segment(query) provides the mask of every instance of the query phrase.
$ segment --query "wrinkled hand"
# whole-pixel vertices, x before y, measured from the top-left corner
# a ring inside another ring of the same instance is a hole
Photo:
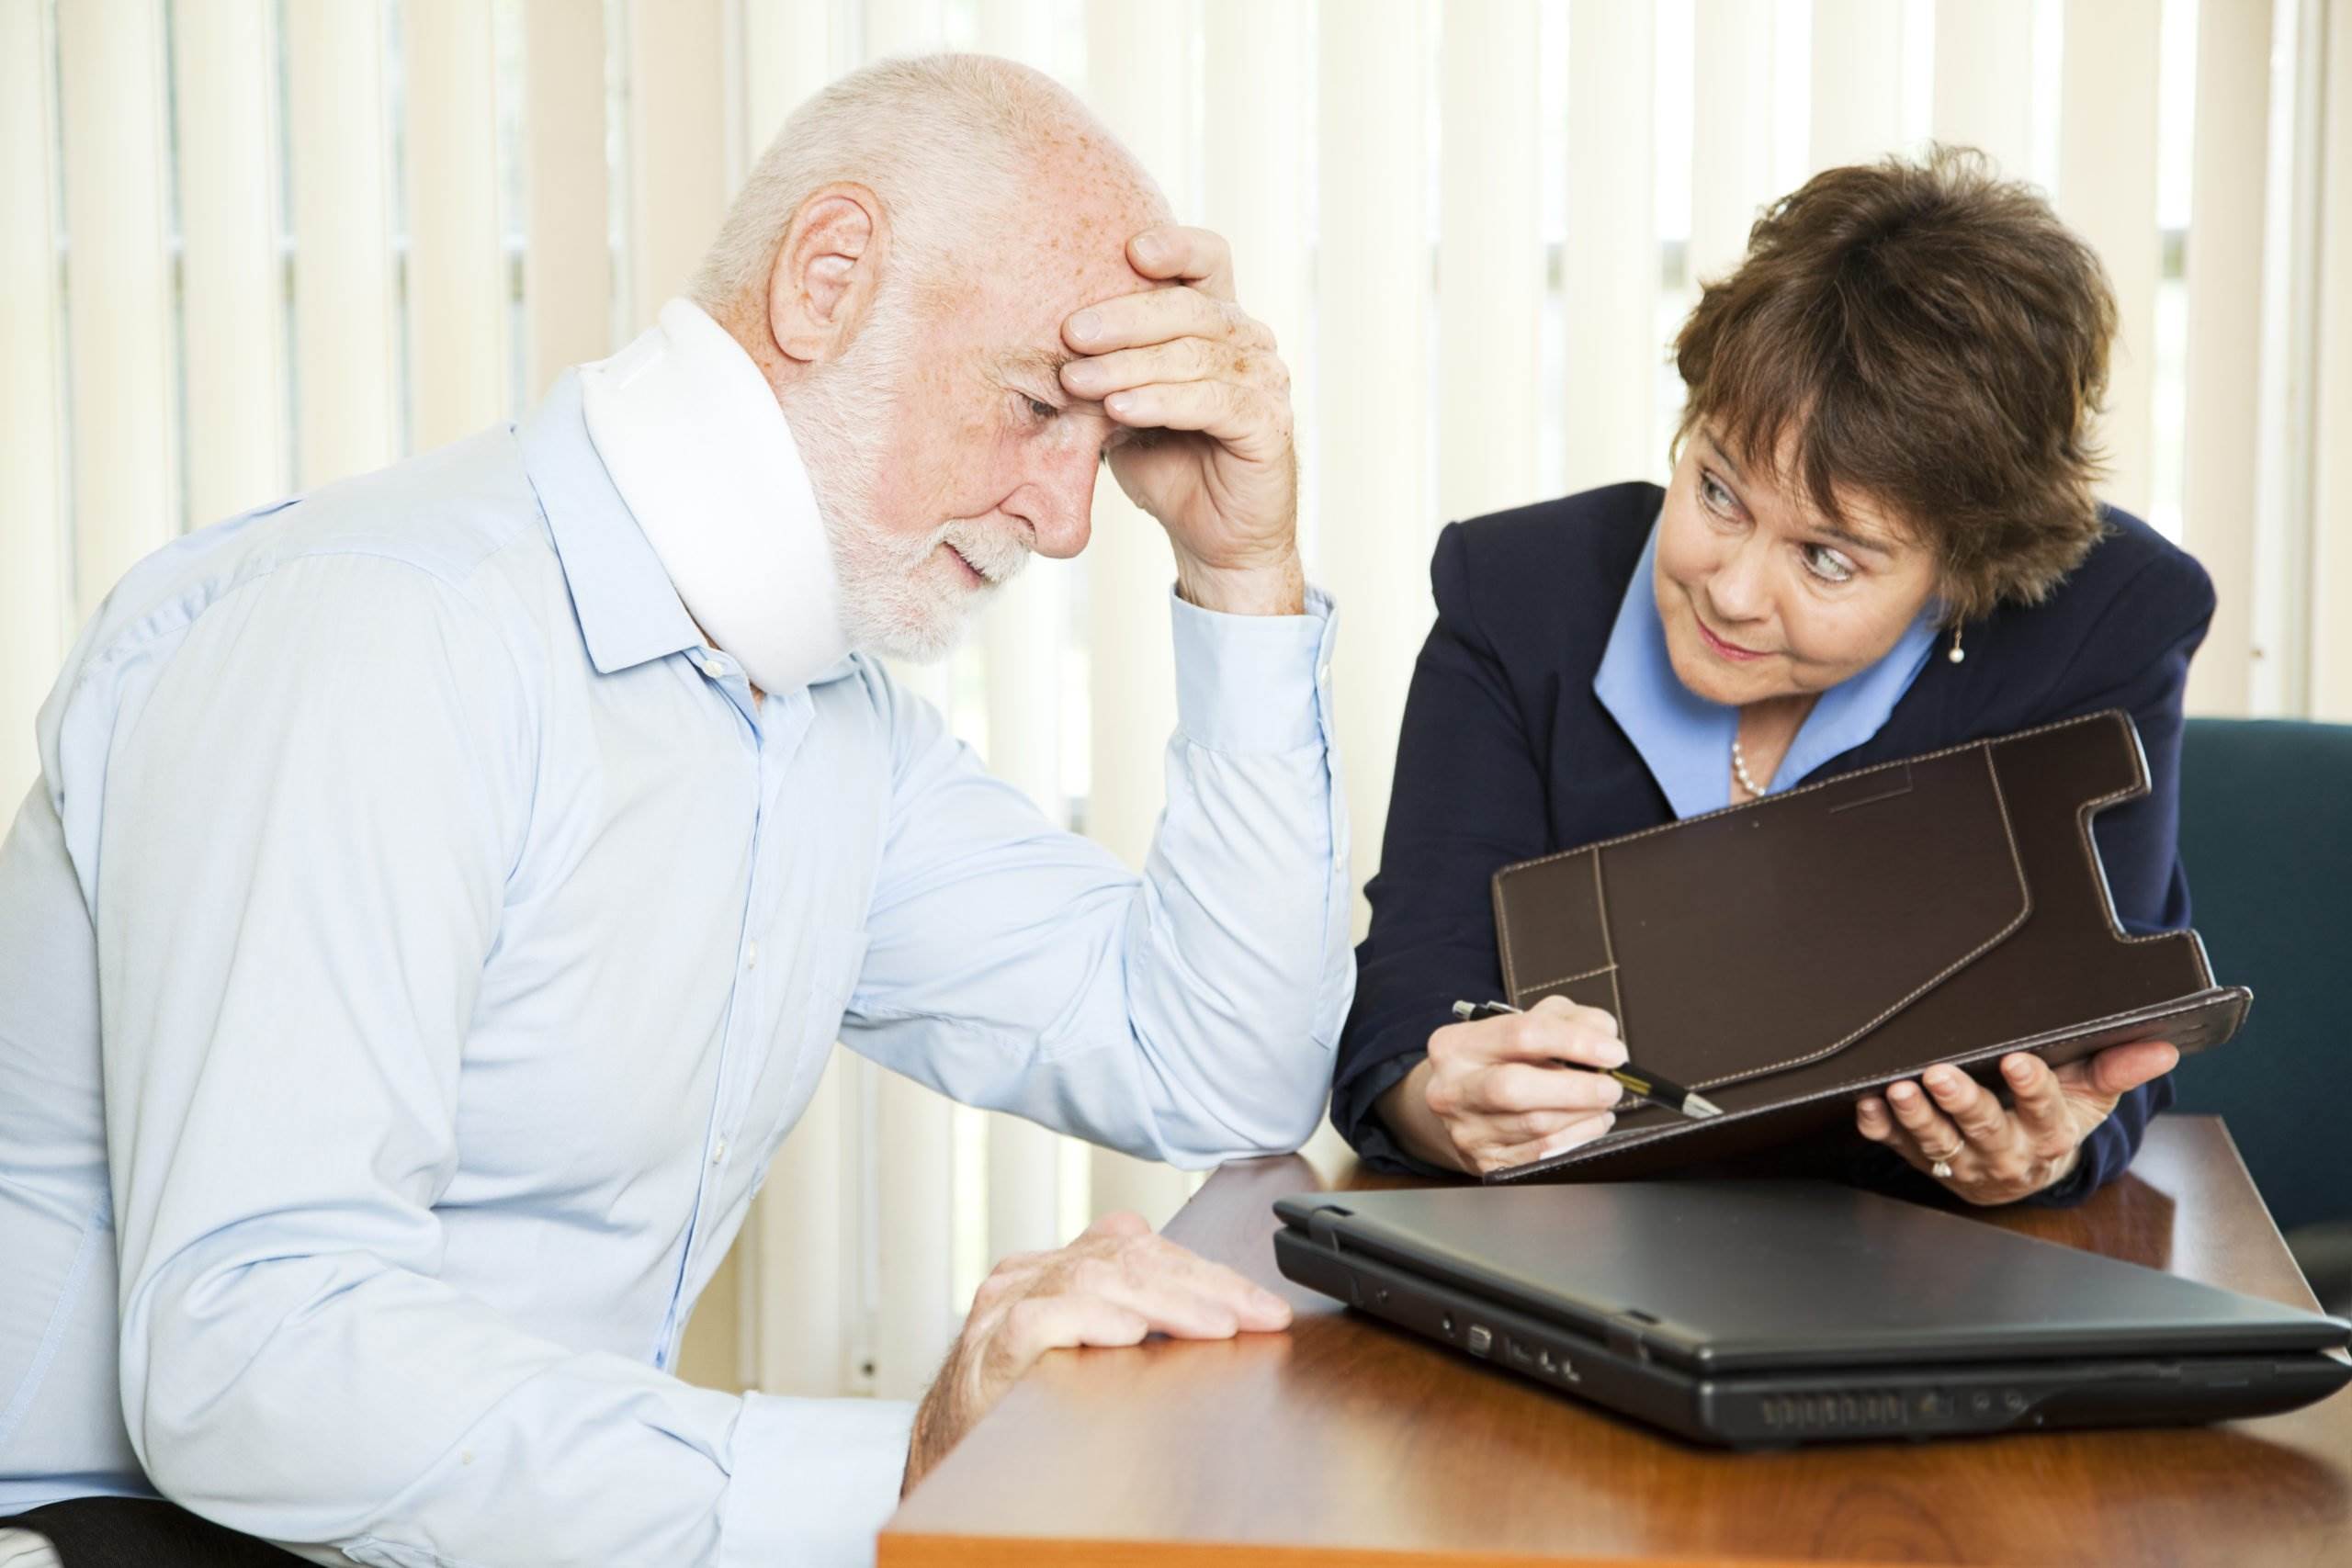
[[[1073,1346],[1134,1346],[1153,1331],[1182,1338],[1227,1338],[1241,1331],[1273,1331],[1288,1327],[1292,1314],[1286,1302],[1239,1276],[1155,1235],[1140,1215],[1115,1212],[1095,1222],[1074,1243],[1055,1251],[1010,1256],[998,1264],[977,1291],[972,1312],[915,1419],[902,1490],[910,1490],[1046,1351]]]
[[[1073,397],[1100,402],[1115,423],[1140,434],[1113,444],[1107,455],[1112,473],[1130,500],[1166,526],[1177,554],[1180,587],[1194,604],[1261,613],[1295,613],[1303,604],[1303,581],[1295,544],[1297,483],[1288,375],[1270,331],[1235,304],[1230,252],[1224,239],[1209,231],[1170,225],[1146,231],[1128,241],[1127,255],[1136,272],[1171,285],[1101,301],[1074,313],[1063,325],[1065,344],[1081,356],[1063,367],[1061,383]]]
[[[1525,1012],[1442,1027],[1430,1036],[1424,1098],[1429,1110],[1442,1124],[1464,1168],[1481,1174],[1552,1156],[1609,1132],[1623,1090],[1615,1080],[1585,1069],[1614,1067],[1627,1060],[1612,1015],[1552,996]]]
[[[1857,1126],[1862,1136],[1893,1148],[1909,1163],[1972,1203],[1986,1206],[2012,1202],[2054,1185],[2074,1172],[2082,1141],[2110,1114],[2122,1094],[2168,1072],[2179,1059],[2175,1046],[2161,1043],[2141,1043],[2111,1048],[2054,1070],[2035,1055],[2020,1053],[2003,1057],[2000,1069],[2015,1100],[2011,1108],[1956,1067],[1930,1067],[1919,1084],[1905,1080],[1857,1103]],[[1935,1176],[1938,1162],[1948,1165],[1950,1175]]]

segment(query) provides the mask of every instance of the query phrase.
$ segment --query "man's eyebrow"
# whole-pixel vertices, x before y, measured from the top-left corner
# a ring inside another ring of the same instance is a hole
[[[1060,370],[1080,356],[1066,350],[1026,349],[1015,351],[1005,355],[1000,362],[1001,367],[1009,371],[1023,372],[1040,378],[1058,389]]]

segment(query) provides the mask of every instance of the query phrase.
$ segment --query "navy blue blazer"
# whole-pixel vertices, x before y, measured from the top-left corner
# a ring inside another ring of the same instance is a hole
[[[1616,616],[1664,497],[1658,486],[1629,482],[1446,527],[1431,563],[1437,618],[1418,660],[1403,721],[1380,872],[1366,888],[1374,913],[1358,957],[1358,986],[1335,1066],[1332,1121],[1367,1161],[1385,1168],[1426,1170],[1394,1141],[1373,1105],[1420,1059],[1453,1000],[1502,993],[1489,879],[1503,864],[1673,821],[1668,801],[1592,687]],[[1816,768],[1808,780],[2108,708],[2124,708],[2136,722],[2153,778],[2150,795],[2098,816],[2094,833],[2122,924],[2138,933],[2187,925],[2188,893],[2177,849],[2178,759],[2187,669],[2214,611],[2213,589],[2199,563],[2134,517],[2109,509],[2109,532],[2065,582],[2038,607],[2005,605],[1964,631],[1965,662],[1932,657],[1875,737]],[[1892,1154],[1849,1132],[1758,1161],[1774,1171],[1826,1175],[1921,1198],[1939,1190]],[[2086,1142],[2076,1173],[2041,1201],[2077,1201],[2128,1166],[2149,1116],[2172,1101],[2167,1077],[2132,1092]]]

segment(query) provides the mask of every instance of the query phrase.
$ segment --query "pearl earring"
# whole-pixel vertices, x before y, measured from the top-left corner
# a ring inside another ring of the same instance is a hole
[[[1956,665],[1964,661],[1965,654],[1962,646],[1962,628],[1956,624],[1952,630],[1951,643],[1947,654],[1948,661]]]

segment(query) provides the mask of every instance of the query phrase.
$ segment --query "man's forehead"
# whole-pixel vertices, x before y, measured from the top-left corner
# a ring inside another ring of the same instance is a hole
[[[1144,213],[1058,212],[1048,207],[1036,211],[1016,232],[1004,253],[1004,265],[997,270],[1000,288],[1046,305],[1060,305],[1070,310],[1091,302],[1155,287],[1155,281],[1136,273],[1127,259],[1126,245],[1135,235],[1160,221]]]
[[[997,308],[989,312],[1006,330],[999,340],[1009,343],[1003,355],[1009,367],[1057,377],[1061,367],[1076,356],[1064,344],[1063,324],[1072,313],[1107,299],[1173,286],[1166,281],[1148,278],[1134,271],[1125,259],[1126,233],[1114,242],[1108,258],[1083,255],[1068,247],[1048,247],[1028,265],[1006,266],[989,280],[986,289]]]
[[[1069,142],[1041,149],[1037,164],[1024,183],[1021,211],[1014,218],[1023,259],[1013,271],[1035,269],[1039,282],[1078,289],[1092,299],[1136,290],[1148,281],[1133,271],[1126,261],[1126,243],[1139,231],[1170,221],[1165,204],[1144,174],[1114,145],[1080,135]]]
[[[1053,146],[1040,149],[1037,164],[1012,213],[1005,214],[994,255],[980,270],[979,291],[997,330],[989,333],[1005,347],[1015,367],[1051,377],[1072,356],[1064,345],[1061,327],[1069,316],[1091,304],[1170,285],[1137,273],[1127,260],[1127,244],[1135,235],[1170,221],[1163,198],[1115,145],[1074,128]]]

